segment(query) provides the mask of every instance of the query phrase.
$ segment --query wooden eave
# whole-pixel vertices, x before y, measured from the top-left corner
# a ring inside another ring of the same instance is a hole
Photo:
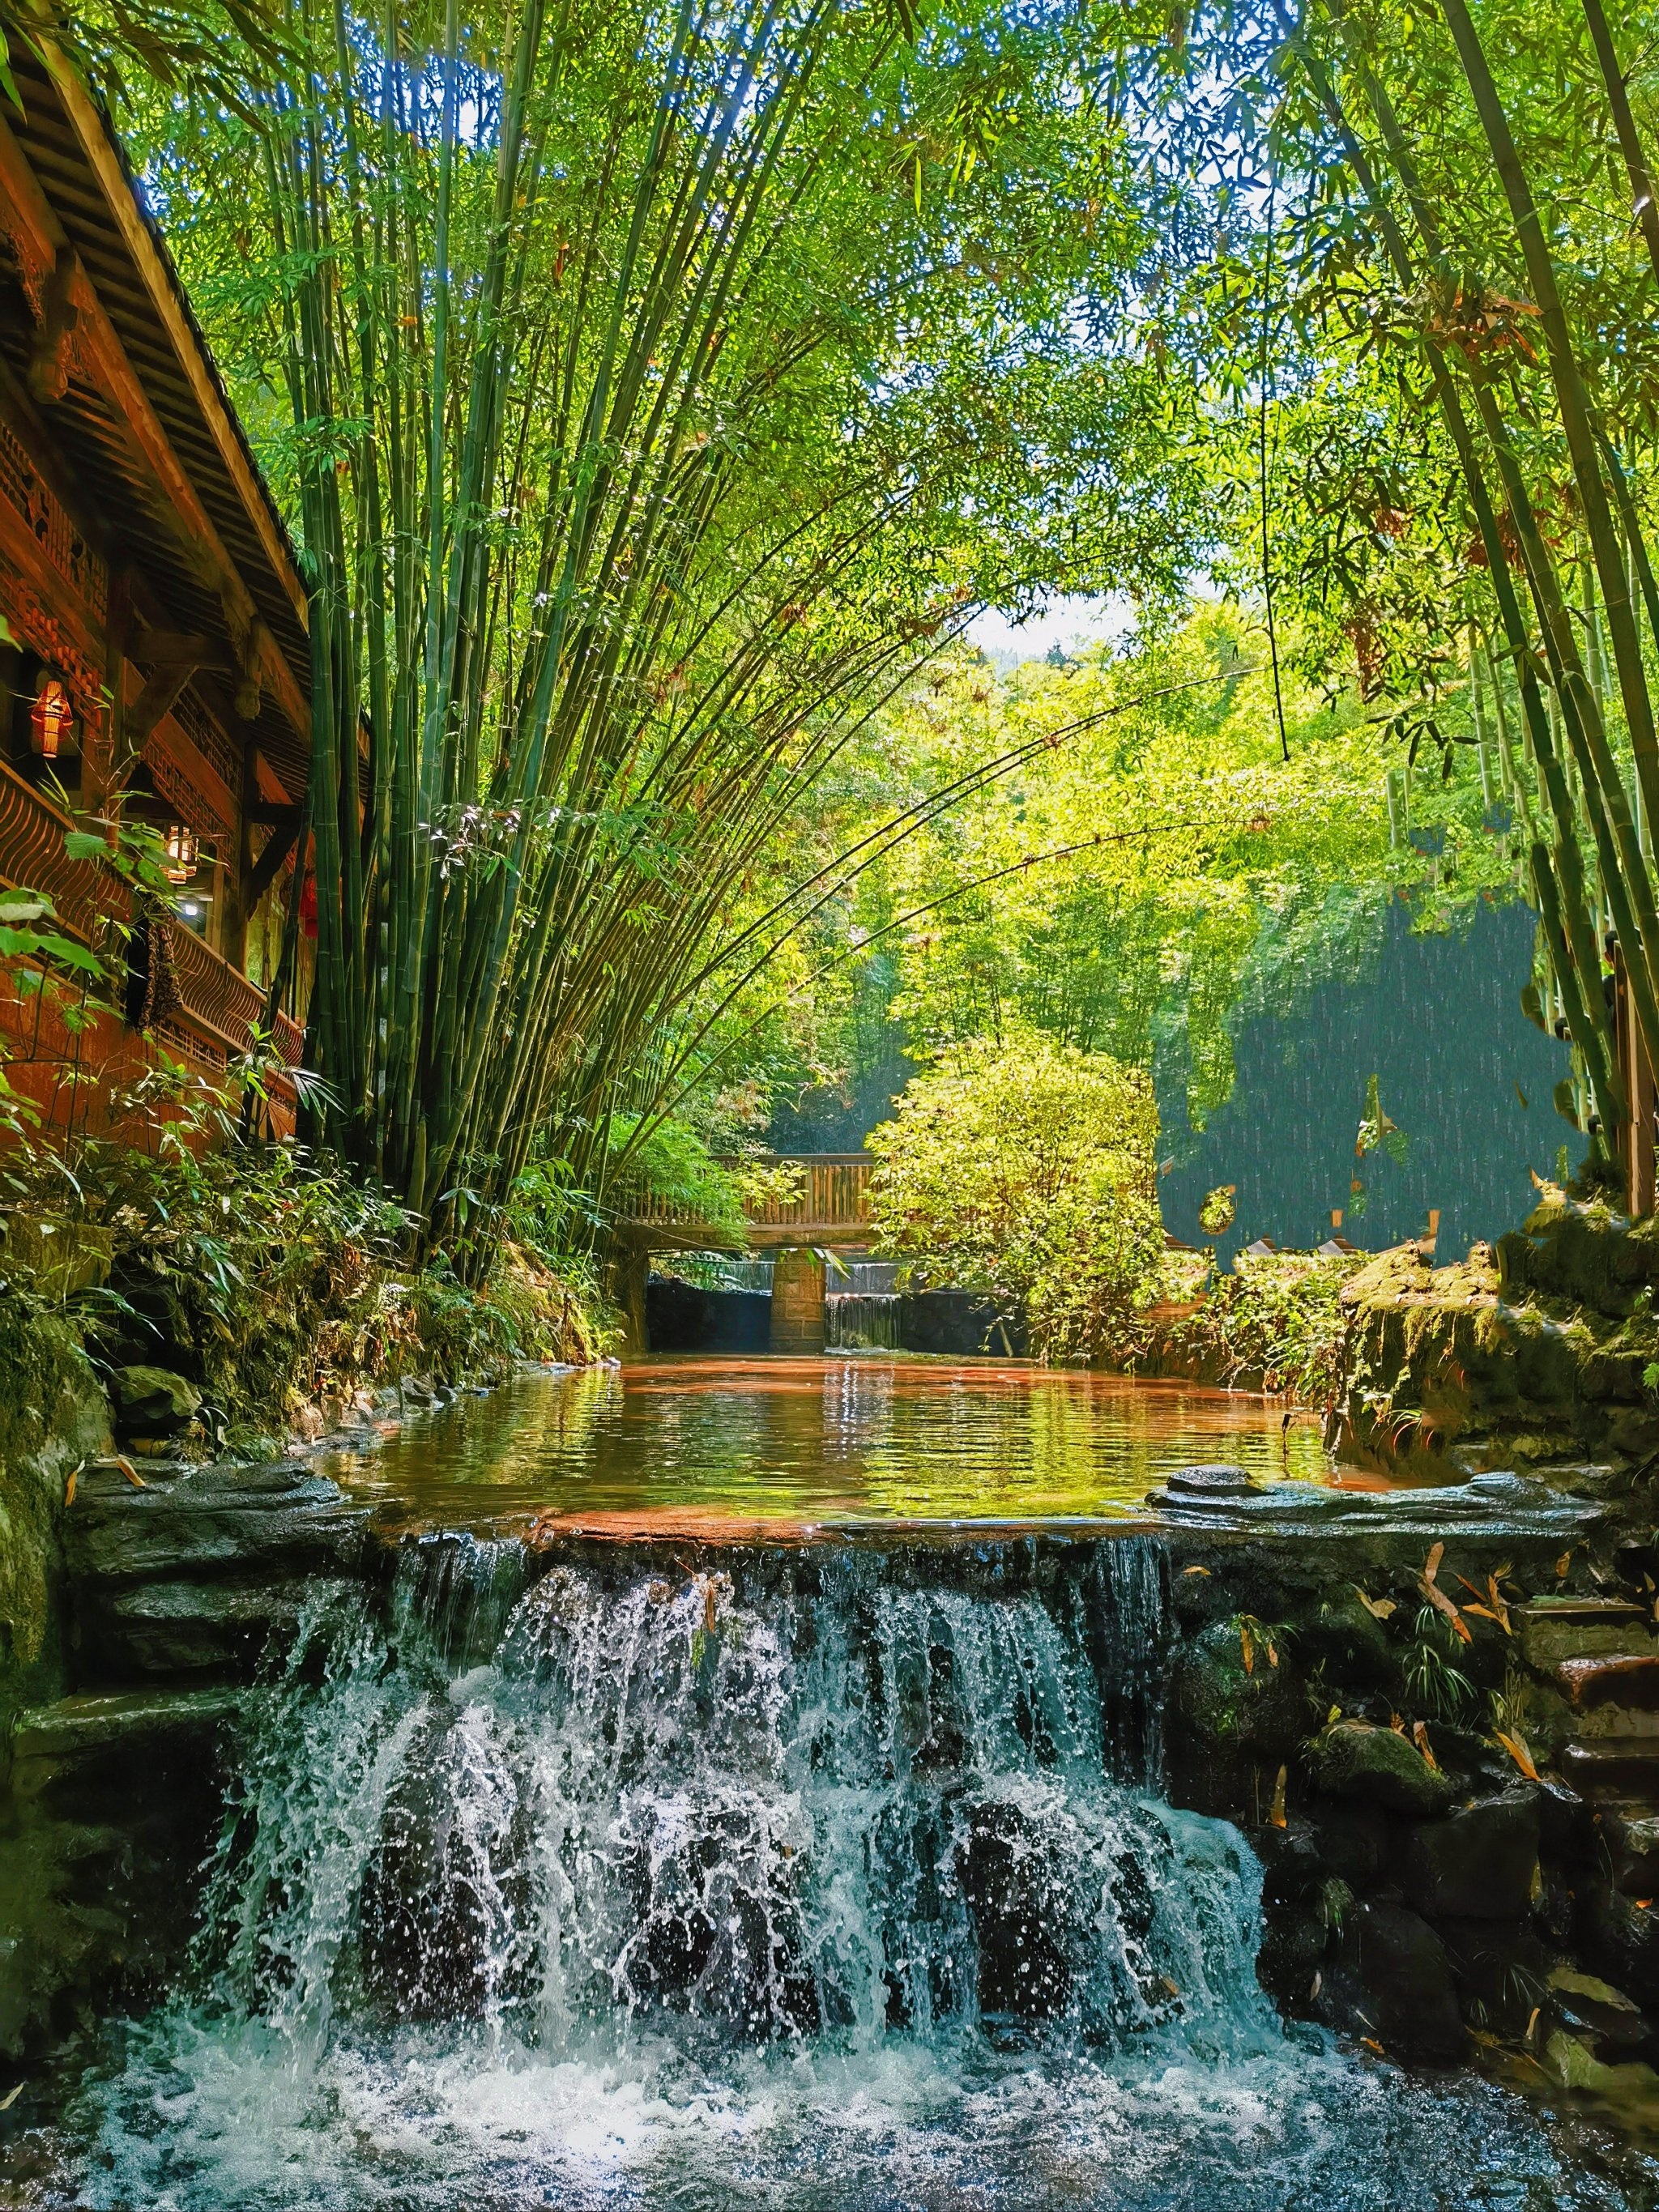
[[[132,574],[139,599],[161,611],[167,628],[214,641],[222,671],[199,678],[228,733],[256,747],[294,802],[302,798],[309,756],[308,659],[305,593],[293,549],[160,234],[103,112],[62,62],[46,64],[18,41],[11,60],[23,108],[0,107],[0,352],[16,388],[28,389],[44,349],[55,345],[60,392],[36,397],[40,417],[73,484],[72,501],[112,570]],[[231,711],[240,672],[259,678],[258,713],[245,720]],[[59,286],[56,324],[46,287]]]

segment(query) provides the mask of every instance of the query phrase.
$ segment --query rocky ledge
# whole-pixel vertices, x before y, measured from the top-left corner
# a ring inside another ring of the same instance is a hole
[[[1173,1483],[1167,1499],[1176,1627],[1167,1724],[1171,1794],[1180,1802],[1238,1821],[1266,1864],[1263,1979],[1285,2013],[1340,2028],[1410,2063],[1454,2063],[1483,2046],[1541,2087],[1659,2096],[1659,1554],[1609,1510],[1512,1474],[1484,1476],[1455,1490],[1292,1503],[1283,1492],[1254,1494],[1238,1471],[1209,1469]]]

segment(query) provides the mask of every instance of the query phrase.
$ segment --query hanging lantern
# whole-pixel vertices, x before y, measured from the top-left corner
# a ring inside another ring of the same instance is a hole
[[[167,826],[165,837],[166,875],[170,882],[179,885],[188,882],[196,872],[198,857],[198,840],[192,830],[182,822],[173,822]]]
[[[31,727],[33,749],[40,757],[49,761],[56,759],[66,745],[73,730],[70,702],[60,679],[50,676],[42,681],[32,708]]]

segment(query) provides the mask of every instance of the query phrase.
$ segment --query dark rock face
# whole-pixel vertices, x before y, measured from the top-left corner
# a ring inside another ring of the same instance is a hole
[[[1202,1631],[1182,1651],[1172,1682],[1173,1717],[1190,1733],[1200,1751],[1225,1758],[1250,1757],[1276,1761],[1288,1757],[1307,1732],[1309,1715],[1305,1685],[1285,1648],[1250,1623],[1218,1622]]]
[[[1332,2008],[1339,2021],[1375,2039],[1392,2055],[1432,2064],[1454,2064],[1466,2053],[1467,2039],[1448,1954],[1438,1936],[1420,1917],[1402,1906],[1376,1901],[1355,1906],[1343,1922],[1332,1987]]]
[[[1388,1811],[1420,1816],[1444,1812],[1451,1802],[1455,1787],[1445,1774],[1431,1766],[1410,1740],[1392,1729],[1346,1720],[1325,1731],[1315,1750],[1311,1762],[1322,1789],[1334,1796],[1358,1800]]]
[[[15,2057],[96,2016],[116,1990],[143,1990],[177,1965],[191,1930],[192,1891],[180,1872],[200,1863],[217,1816],[222,1747],[239,1700],[233,1692],[148,1692],[72,1697],[18,1714],[12,1730],[10,1790],[0,1793],[0,2056]]]
[[[1409,1902],[1431,1919],[1521,1921],[1528,1911],[1538,1873],[1540,1826],[1535,1790],[1522,1785],[1494,1798],[1449,1811],[1443,1819],[1415,1826],[1402,1854],[1405,1893]]]
[[[114,1682],[211,1677],[248,1680],[272,1634],[293,1621],[308,1578],[351,1573],[358,1563],[366,1516],[344,1504],[335,1484],[291,1463],[256,1469],[211,1466],[150,1477],[143,1488],[133,1488],[116,1469],[90,1469],[64,1525],[64,1544],[71,1592],[71,1632],[82,1670]]]

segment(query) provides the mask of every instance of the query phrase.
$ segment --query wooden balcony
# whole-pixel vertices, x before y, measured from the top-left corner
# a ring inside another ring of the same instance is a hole
[[[125,911],[126,892],[113,870],[94,860],[76,860],[64,851],[64,833],[73,826],[66,816],[8,767],[0,763],[0,880],[6,887],[38,890],[50,898],[65,933],[91,943],[100,920]],[[252,1026],[264,1018],[264,993],[201,939],[180,925],[171,932],[182,1005],[181,1014],[159,1025],[158,1034],[169,1050],[188,1058],[209,1073],[218,1073],[247,1048]],[[286,1015],[278,1014],[275,1026],[277,1048],[289,1066],[300,1064],[303,1032]]]

